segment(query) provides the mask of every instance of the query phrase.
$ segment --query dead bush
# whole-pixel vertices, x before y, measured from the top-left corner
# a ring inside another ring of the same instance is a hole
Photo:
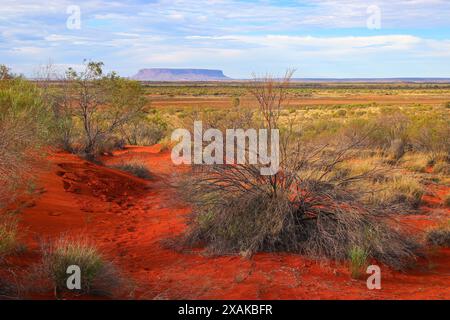
[[[421,253],[421,247],[412,237],[403,232],[392,217],[394,206],[371,204],[363,202],[364,193],[357,182],[367,179],[374,180],[370,172],[355,174],[335,174],[340,164],[352,158],[367,139],[367,135],[355,135],[349,132],[332,140],[300,142],[287,127],[280,139],[280,171],[272,176],[262,176],[258,165],[243,164],[237,165],[226,165],[194,166],[192,172],[179,184],[179,190],[192,205],[193,212],[189,221],[189,228],[181,240],[182,247],[204,245],[212,254],[241,254],[249,257],[256,252],[289,252],[303,254],[316,258],[343,260],[351,258],[352,248],[358,247],[366,253],[368,259],[373,258],[396,269],[406,269]],[[258,83],[253,92],[260,105],[265,128],[278,128],[279,113],[282,107],[289,78],[280,83],[268,78],[265,83]]]
[[[209,251],[216,254],[231,253],[241,253],[248,255],[261,251],[295,252],[317,258],[327,258],[342,260],[349,258],[350,249],[356,246],[362,247],[370,257],[398,269],[405,269],[419,255],[419,245],[412,239],[393,226],[393,221],[389,217],[390,212],[373,207],[369,208],[358,202],[359,195],[344,186],[344,180],[357,178],[349,177],[333,181],[325,178],[326,173],[316,168],[309,176],[303,177],[293,173],[284,172],[273,177],[261,177],[258,166],[234,166],[232,167],[214,167],[206,172],[195,172],[181,189],[193,206],[193,213],[190,224],[190,228],[184,240],[184,244],[190,246],[205,244]]]

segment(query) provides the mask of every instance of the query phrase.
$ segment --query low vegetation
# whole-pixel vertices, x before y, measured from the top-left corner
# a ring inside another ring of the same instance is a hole
[[[126,143],[140,143],[143,135],[148,134],[153,128],[151,121],[146,118],[148,111],[147,103],[143,94],[143,90],[139,82],[118,77],[114,72],[107,74],[103,74],[103,62],[85,62],[85,67],[83,71],[79,72],[69,68],[59,85],[48,89],[47,94],[48,99],[52,105],[57,132],[57,141],[61,147],[71,152],[80,154],[89,159],[94,159],[102,153],[108,153],[122,146]],[[153,139],[158,139],[153,133]]]
[[[192,202],[193,212],[189,229],[182,240],[183,246],[195,246],[202,243],[213,254],[235,253],[250,256],[256,252],[293,252],[317,258],[328,258],[336,260],[357,259],[354,247],[362,250],[367,259],[375,259],[396,269],[407,269],[421,254],[421,247],[411,234],[405,233],[389,218],[397,212],[397,203],[406,201],[415,207],[421,198],[421,189],[412,182],[398,178],[391,181],[390,191],[395,192],[392,199],[385,194],[385,201],[366,201],[367,193],[377,193],[374,182],[390,180],[373,170],[359,170],[342,173],[342,164],[353,159],[375,136],[372,130],[364,130],[357,132],[346,130],[332,137],[322,135],[306,141],[299,137],[292,126],[287,127],[280,124],[288,77],[283,83],[276,83],[269,79],[264,83],[258,83],[252,91],[260,106],[260,117],[264,128],[282,128],[281,170],[275,176],[261,176],[258,166],[248,164],[231,166],[216,165],[194,169],[180,189],[188,201]]]
[[[8,254],[14,251],[18,246],[17,222],[16,219],[0,216],[0,260]]]
[[[450,193],[447,193],[444,197],[443,202],[444,206],[450,207]]]
[[[131,161],[113,165],[109,166],[112,168],[127,172],[137,177],[148,180],[151,180],[153,176],[152,175],[150,171],[142,161],[136,160],[131,160]]]
[[[50,280],[57,295],[61,293],[68,292],[67,285],[67,280],[69,276],[67,273],[69,266],[78,266],[81,271],[81,289],[74,291],[83,294],[110,296],[120,289],[122,278],[113,264],[105,259],[95,246],[91,242],[85,238],[76,238],[62,237],[53,242],[44,243],[42,246],[42,262],[38,267],[36,272]]]
[[[0,186],[0,212],[10,203],[14,201],[19,192],[24,190],[32,180],[32,176],[33,166],[40,157],[41,153],[41,148],[49,139],[51,131],[49,108],[44,103],[42,97],[42,91],[35,85],[23,79],[10,77],[5,80],[0,81]]]
[[[119,77],[114,73],[104,74],[102,62],[86,61],[82,71],[69,69],[55,81],[46,83],[28,81],[11,73],[7,67],[0,66],[0,238],[0,257],[10,254],[17,246],[17,222],[2,214],[33,181],[33,167],[46,146],[55,146],[92,160],[128,145],[151,145],[162,142],[165,148],[170,148],[169,137],[172,128],[192,128],[193,121],[202,120],[205,129],[250,128],[279,129],[281,141],[281,169],[275,176],[260,176],[260,166],[247,164],[232,166],[194,166],[180,182],[180,194],[193,208],[188,230],[176,244],[182,248],[203,245],[211,254],[239,254],[249,257],[258,252],[287,252],[349,262],[351,276],[359,279],[368,262],[373,259],[399,270],[408,269],[423,253],[423,247],[414,234],[394,219],[399,214],[412,213],[420,207],[426,188],[423,181],[450,181],[450,122],[448,103],[429,105],[382,105],[374,102],[332,105],[289,105],[288,98],[321,97],[329,95],[340,97],[365,94],[396,95],[434,94],[449,95],[450,87],[444,84],[429,85],[421,84],[290,84],[290,71],[282,82],[269,79],[252,83],[176,85],[143,84]],[[48,279],[58,293],[65,291],[68,265],[79,265],[83,271],[82,288],[79,293],[112,295],[120,285],[120,277],[112,263],[108,262],[87,239],[64,238],[43,245],[40,274]],[[204,107],[190,108],[179,105],[158,110],[150,108],[147,96],[223,96],[229,103],[229,108]],[[152,174],[142,162],[133,160],[111,166],[144,179],[152,179]],[[437,246],[449,246],[449,229],[447,225],[427,232],[426,243]],[[446,195],[443,200],[445,206],[450,206],[450,196]]]
[[[367,252],[363,249],[357,246],[351,248],[349,253],[350,265],[350,273],[352,278],[357,279],[361,278],[362,275],[365,274],[366,268],[368,264],[368,252]]]
[[[450,221],[447,222],[447,223],[440,226],[434,229],[428,231],[427,236],[426,234],[426,239],[428,243],[435,246],[446,247],[450,247]]]

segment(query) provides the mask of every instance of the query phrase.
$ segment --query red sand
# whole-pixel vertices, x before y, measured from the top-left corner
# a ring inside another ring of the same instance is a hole
[[[50,168],[42,168],[39,173],[39,179],[45,191],[38,196],[33,206],[24,210],[21,215],[21,230],[28,248],[28,253],[12,260],[16,266],[25,269],[30,263],[39,259],[38,250],[39,238],[57,237],[61,234],[86,234],[95,241],[103,253],[115,262],[127,278],[135,282],[136,290],[132,297],[140,299],[450,299],[450,250],[441,250],[418,268],[405,274],[392,271],[382,265],[382,290],[367,290],[365,280],[351,280],[346,264],[336,264],[324,261],[318,262],[296,255],[288,254],[258,254],[250,260],[238,256],[208,257],[199,252],[181,253],[165,248],[160,242],[179,234],[185,229],[185,215],[190,211],[187,206],[176,199],[174,192],[167,184],[172,174],[180,169],[172,165],[169,152],[159,152],[159,147],[131,147],[124,151],[116,152],[114,156],[101,159],[108,164],[118,163],[134,157],[143,160],[156,178],[150,182],[142,180],[116,170],[95,165],[65,153],[56,153],[49,158]],[[423,207],[423,214],[405,217],[409,224],[421,230],[449,217],[449,210],[435,205],[439,202],[440,188],[437,195],[425,198],[431,205]]]

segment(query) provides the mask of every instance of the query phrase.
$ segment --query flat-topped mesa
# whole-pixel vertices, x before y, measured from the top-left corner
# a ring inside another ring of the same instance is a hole
[[[199,69],[173,69],[153,68],[148,69],[141,69],[137,74],[132,77],[132,79],[142,81],[219,81],[230,80],[230,78],[224,75],[223,71],[219,70]]]

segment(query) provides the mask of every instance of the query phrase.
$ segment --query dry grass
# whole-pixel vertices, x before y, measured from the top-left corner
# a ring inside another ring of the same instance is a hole
[[[426,236],[427,243],[428,243],[435,246],[446,247],[450,247],[450,221],[446,222],[448,223],[443,224],[435,229],[429,230]]]
[[[377,181],[384,187],[388,178],[373,168],[375,159],[352,163],[358,154],[371,143],[373,132],[368,128],[358,131],[357,127],[326,135],[305,138],[292,121],[281,119],[285,92],[288,82],[275,83],[270,78],[262,83],[257,83],[251,92],[256,98],[260,107],[259,119],[263,120],[263,127],[271,129],[282,126],[280,141],[280,171],[272,176],[261,176],[259,166],[245,164],[230,166],[196,166],[180,186],[180,194],[192,204],[193,210],[188,229],[181,242],[182,246],[204,245],[212,254],[241,254],[248,257],[257,252],[289,252],[307,255],[316,258],[327,258],[337,260],[351,259],[360,261],[361,256],[352,251],[357,247],[363,251],[367,259],[373,258],[396,269],[407,269],[421,253],[421,247],[411,235],[403,233],[390,217],[397,209],[397,201],[408,201],[416,205],[419,186],[408,180],[393,179],[388,187],[391,193],[384,193],[382,201],[364,202],[365,193],[376,191],[371,189]],[[390,196],[395,190],[395,197]]]
[[[42,262],[36,269],[37,277],[44,277],[52,282],[56,295],[62,292],[68,292],[66,281],[69,276],[67,273],[67,267],[74,265],[79,266],[81,270],[81,290],[76,290],[71,292],[83,294],[107,296],[113,296],[120,288],[123,282],[122,278],[113,264],[105,259],[95,246],[90,241],[85,238],[74,238],[62,237],[51,243],[44,243],[42,246]]]
[[[449,193],[445,195],[443,201],[444,206],[450,207],[450,193]]]
[[[21,79],[15,79],[0,82],[0,186],[0,211],[10,203],[14,201],[19,191],[25,189],[32,175],[32,167],[36,160],[40,158],[41,153],[39,148],[46,139],[50,130],[48,121],[48,108],[43,103],[40,90],[36,86]]]
[[[110,167],[119,170],[130,173],[131,174],[142,179],[150,180],[154,177],[153,176],[146,166],[145,162],[141,161],[137,159],[133,159],[126,162],[122,162],[118,164],[111,165]]]
[[[436,162],[433,168],[433,172],[438,174],[445,175],[450,175],[450,163],[449,163],[445,161],[440,161]]]
[[[428,155],[423,153],[411,153],[407,154],[403,157],[401,165],[405,168],[411,171],[416,172],[422,173],[425,172],[430,160]]]
[[[10,253],[13,252],[18,245],[17,222],[15,219],[7,217],[0,217],[0,258],[1,258]]]
[[[380,206],[390,206],[395,205],[400,208],[409,209],[417,209],[422,202],[422,198],[425,192],[424,188],[416,178],[410,176],[398,175],[375,185],[380,190],[368,196],[369,201]]]

